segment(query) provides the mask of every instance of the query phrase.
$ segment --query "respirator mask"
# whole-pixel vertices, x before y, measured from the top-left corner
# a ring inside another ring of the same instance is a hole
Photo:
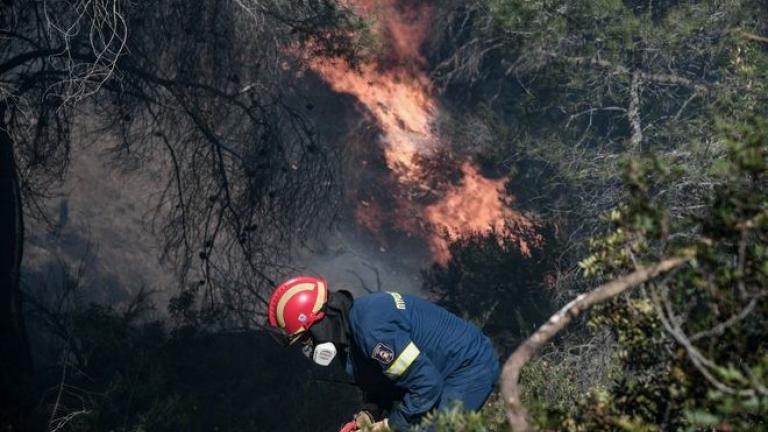
[[[323,366],[329,366],[330,364],[337,354],[337,350],[335,346],[332,342],[327,342],[321,343],[315,346],[310,342],[302,346],[302,352],[307,358],[312,360],[316,364]]]
[[[320,366],[328,366],[338,354],[337,346],[349,346],[348,321],[347,313],[352,302],[352,295],[345,291],[332,292],[324,308],[325,316],[309,328],[302,343],[302,351],[305,356]]]

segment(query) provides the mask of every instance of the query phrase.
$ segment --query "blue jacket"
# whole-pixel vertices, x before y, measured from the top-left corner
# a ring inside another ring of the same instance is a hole
[[[444,380],[461,369],[497,367],[497,360],[491,342],[475,326],[459,318],[440,307],[414,296],[391,292],[373,294],[355,299],[350,310],[350,328],[352,339],[347,362],[347,371],[365,391],[388,385],[387,380],[405,392],[401,403],[390,413],[389,422],[391,427],[398,429],[418,422],[422,415],[433,409],[439,404],[444,388]]]

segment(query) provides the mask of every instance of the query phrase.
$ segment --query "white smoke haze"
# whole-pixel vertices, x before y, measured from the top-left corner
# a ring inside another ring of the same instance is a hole
[[[151,232],[150,221],[156,197],[166,181],[160,169],[161,162],[156,159],[154,165],[146,163],[138,170],[117,169],[113,164],[109,150],[114,144],[107,135],[99,134],[99,141],[90,142],[89,133],[80,129],[74,138],[69,172],[64,182],[52,190],[53,197],[47,203],[48,216],[53,226],[31,219],[27,220],[24,265],[24,285],[34,293],[47,284],[59,285],[63,266],[72,270],[82,267],[79,293],[82,302],[118,305],[131,301],[142,288],[156,291],[152,298],[163,311],[176,285],[172,265],[161,262],[161,243]]]
[[[444,127],[451,115],[441,112],[439,99],[426,72],[426,63],[419,51],[432,13],[427,5],[401,9],[395,0],[385,1],[374,9],[370,1],[356,1],[362,11],[376,11],[392,40],[387,64],[363,64],[354,69],[340,59],[309,58],[306,71],[292,71],[314,101],[311,115],[316,124],[320,145],[342,153],[341,183],[345,197],[334,221],[317,221],[323,228],[316,238],[306,238],[294,252],[290,266],[296,272],[324,276],[333,289],[347,289],[356,294],[385,289],[418,294],[421,286],[421,270],[435,262],[445,263],[450,258],[445,233],[455,236],[503,228],[510,219],[526,225],[528,221],[508,207],[512,200],[504,191],[505,179],[487,179],[470,158],[472,153],[487,144],[485,137],[475,136],[463,155],[452,151],[450,138],[443,135],[473,136],[465,130]],[[135,170],[117,170],[110,165],[112,140],[100,134],[98,141],[85,146],[85,135],[75,139],[69,176],[58,191],[61,196],[48,202],[56,227],[52,230],[42,224],[30,224],[24,264],[29,285],[39,284],[60,260],[71,265],[84,261],[83,299],[110,305],[128,301],[143,288],[158,290],[154,297],[158,310],[165,311],[168,299],[178,292],[179,284],[169,263],[161,263],[161,241],[151,232],[150,221],[157,202],[157,195],[168,182],[162,154],[142,155],[143,164]],[[301,211],[301,203],[296,202],[296,211]]]
[[[358,226],[351,222],[340,222],[310,245],[300,250],[297,255],[297,267],[308,274],[322,276],[327,279],[331,290],[345,289],[357,296],[376,291],[395,291],[418,294],[422,284],[420,270],[430,263],[430,257],[424,251],[420,252],[416,249],[407,250],[399,245],[389,249],[372,239]]]
[[[110,150],[116,142],[103,133],[95,141],[91,132],[81,129],[75,137],[69,174],[63,183],[51,190],[53,197],[46,202],[49,224],[31,219],[27,220],[24,265],[24,288],[32,294],[43,298],[63,284],[62,276],[65,269],[74,273],[83,268],[77,299],[83,304],[93,303],[118,306],[129,302],[143,289],[154,291],[151,298],[158,314],[165,314],[169,299],[178,292],[179,286],[172,263],[161,261],[162,241],[153,233],[151,224],[159,194],[167,182],[167,172],[162,169],[162,155],[154,155],[139,166],[117,169]],[[315,238],[304,239],[305,245],[296,249],[290,266],[299,274],[311,274],[326,277],[332,289],[347,289],[357,296],[376,289],[418,293],[421,285],[420,270],[431,262],[427,249],[413,242],[408,245],[400,245],[397,238],[391,238],[386,245],[374,239],[345,214],[352,214],[354,207],[340,209],[338,219]],[[357,175],[366,176],[365,168]]]

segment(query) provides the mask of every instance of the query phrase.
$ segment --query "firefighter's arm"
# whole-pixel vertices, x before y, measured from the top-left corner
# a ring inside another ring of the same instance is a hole
[[[370,331],[366,339],[365,348],[378,363],[384,374],[397,386],[405,390],[405,394],[399,406],[391,412],[388,419],[390,427],[394,429],[406,429],[410,424],[414,424],[426,413],[436,406],[442,393],[443,381],[439,372],[428,357],[420,351],[419,347],[410,339],[410,329],[406,328],[407,324],[398,320],[385,321],[385,325],[377,326]]]
[[[399,386],[405,389],[406,393],[400,405],[390,413],[388,420],[391,427],[396,430],[405,429],[410,425],[418,422],[421,417],[436,406],[439,401],[443,388],[443,379],[428,357],[420,352],[418,348],[413,342],[409,343],[394,362],[385,370],[385,374]]]
[[[422,354],[419,348],[411,339],[411,327],[401,310],[396,309],[395,304],[384,303],[376,308],[376,313],[363,313],[367,311],[353,311],[350,317],[355,336],[360,346],[371,358],[377,362],[383,373],[399,387],[405,390],[405,394],[400,405],[390,413],[388,420],[389,426],[395,430],[405,429],[411,424],[417,423],[422,416],[436,406],[442,393],[443,383],[441,375],[426,354]]]

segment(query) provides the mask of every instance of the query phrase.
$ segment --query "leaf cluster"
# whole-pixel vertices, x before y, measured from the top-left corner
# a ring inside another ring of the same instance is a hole
[[[768,177],[768,121],[756,120],[747,125],[730,127],[726,134],[728,157],[723,164],[717,187],[703,212],[670,222],[656,180],[671,172],[657,161],[651,164],[628,164],[625,173],[628,197],[621,209],[609,216],[614,230],[592,242],[597,252],[582,263],[586,271],[614,275],[663,256],[686,254],[695,257],[694,264],[643,287],[639,294],[618,300],[597,309],[592,314],[591,325],[597,328],[608,328],[616,334],[618,346],[615,356],[624,371],[609,388],[597,388],[573,410],[544,418],[541,425],[556,423],[569,430],[609,429],[613,430],[696,429],[702,427],[726,430],[764,426],[765,398],[766,324],[768,313],[765,297],[768,293],[767,265],[764,244],[768,235],[766,181]],[[677,238],[679,232],[695,233]]]

